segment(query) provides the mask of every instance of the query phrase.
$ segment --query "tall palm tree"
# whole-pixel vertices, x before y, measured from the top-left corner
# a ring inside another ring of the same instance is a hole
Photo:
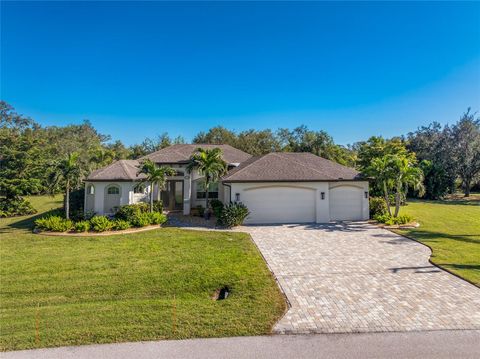
[[[404,156],[392,156],[391,160],[392,172],[394,175],[394,180],[396,192],[395,195],[395,212],[394,216],[397,217],[399,213],[402,194],[405,195],[410,187],[418,191],[421,197],[425,192],[425,188],[423,183],[424,179],[423,171],[419,167],[415,167],[411,160]]]
[[[137,177],[139,174],[145,174],[146,178],[141,182],[148,182],[150,186],[150,212],[153,212],[153,197],[155,183],[157,186],[157,200],[160,200],[160,192],[164,190],[166,185],[167,180],[167,176],[174,176],[176,173],[175,169],[167,166],[159,166],[150,160],[146,158],[141,164],[140,171],[137,173]]]
[[[208,218],[208,210],[209,200],[208,196],[210,187],[211,184],[217,182],[227,171],[227,164],[222,157],[222,150],[219,148],[205,149],[201,148],[197,148],[190,158],[190,161],[186,169],[190,172],[194,169],[198,170],[199,174],[205,176],[205,197],[206,201],[205,212],[205,218]]]
[[[60,186],[65,194],[65,202],[64,206],[65,210],[65,217],[69,220],[70,200],[70,192],[72,188],[78,187],[81,182],[83,173],[79,159],[79,154],[76,152],[71,153],[65,158],[52,164],[49,176],[49,189],[52,194],[56,192]]]
[[[390,216],[392,215],[390,205],[389,191],[393,184],[392,181],[392,169],[390,165],[390,159],[388,155],[380,158],[376,158],[371,161],[370,165],[366,168],[365,173],[369,176],[375,179],[380,188],[382,188],[388,212]]]

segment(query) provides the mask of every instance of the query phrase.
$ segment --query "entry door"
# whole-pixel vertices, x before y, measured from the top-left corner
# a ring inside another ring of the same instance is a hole
[[[184,185],[183,181],[179,181],[169,180],[166,185],[166,190],[162,192],[162,199],[164,208],[171,210],[183,210],[183,185]]]

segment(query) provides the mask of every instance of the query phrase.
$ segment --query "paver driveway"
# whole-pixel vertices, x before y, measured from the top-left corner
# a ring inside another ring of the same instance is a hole
[[[250,233],[277,278],[291,305],[287,313],[274,327],[276,333],[315,333],[430,330],[447,329],[480,329],[480,289],[428,263],[430,250],[421,244],[366,223],[350,224],[254,226],[247,226],[240,229]]]

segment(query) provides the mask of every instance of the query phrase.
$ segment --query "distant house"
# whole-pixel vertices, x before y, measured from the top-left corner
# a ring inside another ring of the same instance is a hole
[[[357,171],[309,153],[271,153],[263,156],[255,157],[228,145],[205,145],[179,144],[167,147],[144,157],[150,159],[160,165],[168,165],[177,171],[176,175],[168,178],[166,189],[160,193],[165,209],[183,211],[187,216],[191,209],[200,205],[205,207],[204,179],[195,171],[188,173],[186,169],[190,157],[198,147],[207,148],[221,148],[224,160],[228,163],[229,172],[217,183],[210,187],[209,198],[217,198],[224,203],[235,202],[242,202],[249,208],[250,214],[245,223],[305,223],[314,222],[321,223],[342,220],[365,220],[369,218],[368,197],[368,182],[360,177]],[[91,173],[86,180],[85,210],[103,214],[112,214],[119,206],[148,200],[150,195],[148,187],[140,184],[143,175],[136,175],[141,160],[121,160]],[[158,195],[155,188],[154,199]]]

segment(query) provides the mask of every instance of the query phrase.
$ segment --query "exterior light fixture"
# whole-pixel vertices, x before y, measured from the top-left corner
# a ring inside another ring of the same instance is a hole
[[[365,191],[364,194],[366,199],[368,199],[368,191]]]
[[[321,199],[324,200],[325,198],[325,192],[321,192]]]
[[[235,201],[238,202],[240,201],[240,193],[236,193],[235,196]]]

